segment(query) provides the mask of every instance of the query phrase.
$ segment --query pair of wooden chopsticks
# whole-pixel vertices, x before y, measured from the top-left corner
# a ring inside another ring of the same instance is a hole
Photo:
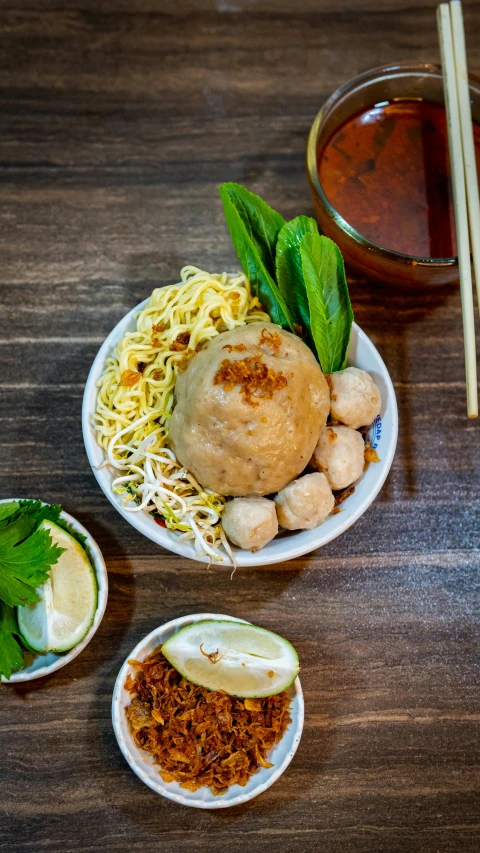
[[[468,417],[474,418],[478,416],[478,400],[473,294],[470,252],[470,243],[472,248],[478,302],[480,307],[480,204],[468,79],[465,39],[461,0],[453,0],[449,3],[442,3],[437,9],[437,18],[444,86],[455,218],[457,241],[465,353],[467,404]]]

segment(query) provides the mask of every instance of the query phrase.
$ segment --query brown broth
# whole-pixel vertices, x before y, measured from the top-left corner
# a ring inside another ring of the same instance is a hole
[[[441,105],[421,100],[400,100],[377,105],[350,118],[335,132],[318,156],[318,167],[320,182],[329,201],[345,220],[367,239],[385,248],[417,257],[445,258],[456,256],[456,245],[453,206],[451,193],[445,108]],[[480,175],[480,125],[474,121],[474,136],[478,170]]]

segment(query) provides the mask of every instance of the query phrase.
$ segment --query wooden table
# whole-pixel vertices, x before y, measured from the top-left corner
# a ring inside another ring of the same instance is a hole
[[[0,688],[0,850],[10,853],[130,853],[210,851],[369,853],[405,851],[474,853],[480,846],[478,743],[480,729],[478,648],[480,425],[466,419],[460,299],[456,288],[406,294],[360,282],[351,287],[356,318],[385,357],[396,388],[400,412],[400,441],[390,477],[374,505],[350,531],[315,554],[271,569],[206,574],[204,567],[161,550],[122,521],[98,488],[84,453],[80,420],[83,386],[95,353],[114,324],[156,286],[177,281],[186,261],[217,271],[237,266],[216,188],[224,180],[238,180],[258,192],[287,217],[313,212],[303,164],[308,127],[323,100],[340,84],[367,67],[399,59],[438,59],[434,3],[262,0],[8,0],[1,7],[0,238],[1,301],[0,384],[1,496],[33,496],[60,503],[89,527],[105,553],[111,592],[102,627],[82,656],[55,675],[21,688]],[[133,775],[117,748],[110,720],[111,691],[121,663],[140,638],[156,626],[176,616],[207,610],[231,613],[287,635],[300,651],[307,718],[301,745],[288,771],[268,792],[244,807],[213,813],[185,809],[156,796]],[[480,73],[480,7],[466,4],[470,69]]]

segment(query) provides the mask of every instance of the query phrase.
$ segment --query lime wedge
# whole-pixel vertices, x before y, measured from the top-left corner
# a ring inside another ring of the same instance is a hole
[[[275,633],[247,623],[215,620],[206,620],[189,625],[168,639],[162,647],[163,654],[174,668],[187,679],[210,690],[223,690],[230,695],[253,698],[272,695],[282,691],[292,684],[298,674],[299,664],[297,652],[289,642]]]
[[[65,549],[58,561],[51,569],[49,579],[36,591],[40,596],[40,601],[17,608],[17,616],[20,633],[28,645],[37,652],[64,652],[76,646],[85,636],[93,621],[97,605],[97,584],[94,571],[86,553],[77,540],[66,531],[49,521],[43,521],[41,527],[49,531],[54,543]]]

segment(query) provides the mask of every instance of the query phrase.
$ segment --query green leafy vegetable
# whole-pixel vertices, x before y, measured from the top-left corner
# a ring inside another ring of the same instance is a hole
[[[21,500],[0,504],[0,530],[22,517],[31,519],[35,528],[45,519],[56,521],[61,511],[60,505],[54,505],[44,504],[39,500]],[[9,508],[2,512],[3,508]]]
[[[77,531],[66,521],[62,518],[58,517],[55,521],[56,524],[67,532],[75,539],[81,544],[84,549],[86,548],[87,537]],[[49,520],[55,520],[49,517],[48,516]]]
[[[37,526],[45,519],[56,522],[61,512],[61,506],[58,504],[53,505],[49,504],[44,504],[39,500],[20,500],[18,503],[18,509],[9,520],[14,520],[21,516],[25,516],[34,519]]]
[[[276,273],[279,288],[292,313],[295,323],[301,327],[303,340],[314,350],[313,341],[310,330],[310,312],[300,253],[300,244],[303,236],[308,233],[318,234],[318,225],[311,217],[299,216],[284,225],[278,236],[276,252]]]
[[[291,313],[274,279],[275,273],[275,251],[278,234],[285,223],[283,217],[271,209],[262,199],[236,183],[223,183],[220,189],[227,224],[238,256],[244,271],[250,281],[253,291],[270,315],[272,322],[293,331],[294,323]]]
[[[11,674],[22,667],[24,663],[21,646],[15,637],[20,636],[13,607],[39,600],[35,590],[46,581],[51,568],[58,560],[64,549],[53,543],[49,530],[42,526],[43,521],[48,520],[63,528],[84,545],[86,537],[76,532],[61,516],[61,505],[44,504],[40,501],[20,500],[0,503],[0,675],[9,678]],[[22,645],[28,650],[33,652],[22,637]]]
[[[10,502],[0,503],[0,522],[9,518],[17,511],[20,505],[19,501],[8,501]]]
[[[285,222],[282,216],[265,203],[261,198],[240,185],[230,182],[221,185],[220,189],[221,201],[230,200],[238,211],[249,232],[250,236],[256,247],[263,264],[271,276],[275,276],[275,248],[278,235]]]
[[[21,500],[0,504],[0,529],[11,523],[21,516],[25,516],[35,521],[35,527],[39,527],[43,520],[47,520],[51,521],[69,533],[84,547],[86,541],[86,537],[76,531],[61,517],[62,507],[58,504],[44,504],[39,500]],[[4,507],[11,508],[2,513]]]
[[[300,251],[304,279],[307,293],[310,315],[310,326],[321,367],[325,374],[345,368],[353,316],[345,274],[343,258],[336,244],[327,237],[312,233],[307,233],[301,238]]]
[[[48,576],[51,566],[55,564],[63,551],[59,546],[53,545],[49,531],[37,526],[36,519],[27,513],[20,515],[0,530],[0,599],[10,606],[19,606],[38,600],[35,589],[45,582]]]
[[[13,608],[0,601],[0,679],[2,675],[8,679],[12,673],[23,667],[23,659],[22,650],[14,635],[19,633]]]
[[[319,234],[315,220],[302,215],[288,223],[257,196],[236,183],[225,183],[220,188],[227,224],[240,261],[255,293],[270,315],[272,322],[293,332],[300,325],[303,339],[316,355],[324,372],[328,373],[345,368],[353,318],[342,255],[334,242]]]

